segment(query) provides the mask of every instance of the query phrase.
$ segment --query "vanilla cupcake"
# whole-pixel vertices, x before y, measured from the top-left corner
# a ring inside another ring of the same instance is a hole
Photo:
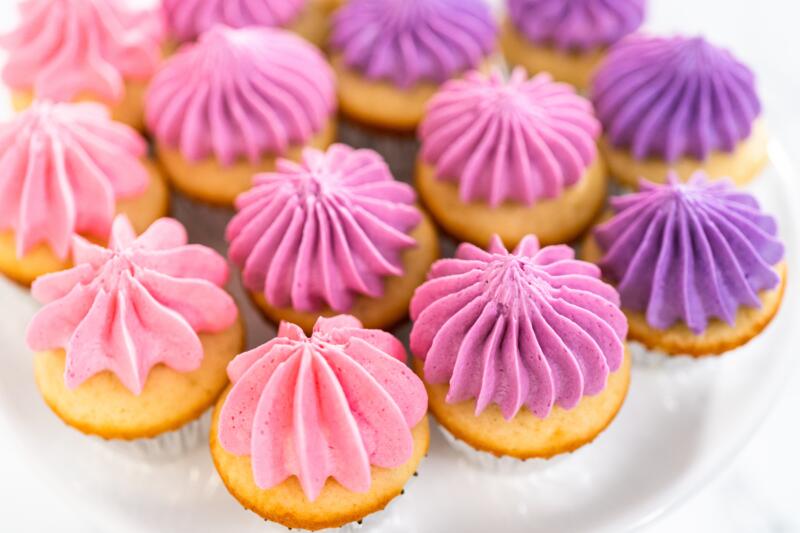
[[[164,31],[161,10],[134,8],[125,0],[24,0],[21,4],[21,20],[15,31],[0,38],[0,45],[8,51],[8,60],[2,71],[2,79],[12,92],[12,102],[17,110],[24,109],[36,98],[60,101],[96,100],[110,108],[113,119],[142,130],[145,87],[160,63]]]
[[[73,236],[79,234],[102,243],[107,239],[115,213],[126,213],[137,230],[142,231],[168,211],[168,190],[157,168],[146,159],[147,147],[145,140],[129,127],[112,121],[104,107],[94,103],[57,103],[36,100],[31,106],[0,126],[0,159],[3,163],[3,173],[0,177],[0,273],[27,286],[38,276],[70,267],[69,249]]]
[[[424,281],[428,268],[438,255],[438,242],[434,226],[415,204],[415,195],[411,186],[394,180],[383,159],[372,150],[357,150],[337,143],[324,152],[306,148],[300,163],[280,159],[276,172],[256,175],[252,189],[236,200],[237,213],[228,225],[229,259],[242,269],[242,281],[264,313],[273,321],[291,321],[310,331],[318,317],[347,313],[355,316],[369,328],[386,328],[405,318],[413,290]]]
[[[615,289],[601,280],[599,267],[574,259],[573,249],[564,245],[540,248],[535,236],[526,236],[512,253],[508,252],[498,238],[492,239],[487,252],[470,244],[460,245],[454,258],[437,261],[429,272],[428,281],[418,288],[411,304],[412,329],[410,339],[415,368],[425,381],[429,397],[429,409],[451,439],[496,457],[517,459],[548,458],[574,450],[592,441],[612,421],[626,397],[630,375],[630,358],[625,351],[626,321]]]
[[[583,257],[601,266],[605,277],[617,286],[629,324],[629,337],[651,348],[673,355],[703,356],[720,354],[744,344],[760,333],[774,317],[780,306],[786,281],[784,247],[777,234],[777,225],[772,217],[762,212],[754,196],[735,189],[729,181],[710,182],[704,174],[698,172],[685,185],[673,174],[664,186],[642,181],[640,192],[612,198],[613,217],[598,226],[584,244]]]
[[[250,188],[253,174],[274,170],[277,157],[298,159],[304,146],[327,147],[335,137],[335,87],[333,74],[320,51],[289,31],[259,27],[238,29],[216,26],[201,37],[197,43],[187,45],[165,62],[152,81],[146,96],[147,125],[155,140],[157,154],[174,186],[192,198],[214,204],[231,205],[238,194]]]
[[[702,170],[712,179],[729,178],[741,186],[758,175],[767,162],[767,137],[753,73],[730,53],[701,38],[634,35],[615,45],[598,71],[591,90],[593,102],[604,131],[602,149],[613,176],[626,186],[637,187],[640,178],[661,183],[665,182],[669,173],[675,172],[683,182],[698,170]]]
[[[495,47],[496,28],[487,4],[481,0],[351,0],[335,13],[330,43],[333,55],[332,61],[339,83],[339,102],[342,114],[356,122],[393,131],[405,132],[414,130],[424,114],[425,105],[444,81],[486,64]]]
[[[164,442],[182,446],[198,444],[176,436],[175,431],[189,428],[216,400],[227,384],[226,365],[243,347],[243,331],[233,299],[222,289],[228,274],[225,259],[207,247],[188,244],[184,226],[172,219],[159,219],[138,238],[127,218],[122,214],[115,219],[108,249],[76,236],[72,251],[76,267],[38,278],[31,289],[34,297],[45,305],[33,318],[27,330],[27,341],[34,354],[34,375],[45,402],[65,423],[85,433],[106,439],[139,440],[142,447],[158,449]],[[192,435],[203,436],[201,431],[192,431]]]
[[[431,101],[419,131],[422,144],[416,172],[416,185],[422,199],[440,226],[459,239],[486,246],[494,233],[510,246],[515,246],[526,234],[535,233],[543,244],[568,242],[582,234],[605,203],[607,184],[606,171],[596,145],[601,130],[590,103],[565,84],[553,83],[546,73],[529,79],[522,68],[516,68],[507,80],[497,69],[487,76],[473,71],[461,79],[448,81]]]
[[[508,16],[503,25],[501,40],[503,52],[510,64],[524,66],[530,73],[549,72],[556,80],[569,83],[582,90],[587,89],[594,72],[605,57],[610,46],[640,27],[645,17],[645,0],[507,0]]]

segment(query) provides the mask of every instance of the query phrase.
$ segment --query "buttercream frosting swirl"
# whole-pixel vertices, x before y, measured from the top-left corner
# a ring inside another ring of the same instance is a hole
[[[213,155],[224,164],[231,164],[241,157],[255,164],[266,155],[284,155],[290,146],[303,145],[326,126],[335,108],[335,85],[332,70],[318,49],[289,31],[263,27],[251,27],[239,29],[216,26],[200,37],[198,42],[186,45],[163,65],[152,81],[146,97],[146,117],[148,126],[160,143],[179,150],[189,161],[196,161]]]
[[[648,324],[663,330],[682,321],[695,333],[704,332],[710,319],[717,318],[733,324],[739,306],[760,308],[759,291],[776,288],[781,280],[774,267],[784,256],[784,248],[777,235],[777,226],[774,218],[762,212],[754,196],[736,189],[728,180],[711,182],[699,171],[685,185],[672,173],[667,184],[660,185],[641,180],[639,192],[612,198],[611,204],[617,215],[596,228],[594,234],[604,254],[600,264],[605,276],[617,285],[625,309],[645,313]]]
[[[383,293],[383,277],[403,275],[402,252],[416,245],[416,240],[408,233],[421,222],[421,214],[415,205],[415,193],[411,187],[395,180],[385,162],[377,152],[365,149],[357,150],[342,144],[334,144],[325,152],[310,148],[303,150],[301,162],[278,159],[277,172],[255,175],[253,188],[236,199],[237,213],[228,225],[226,236],[230,243],[229,258],[243,269],[243,283],[250,290],[262,292],[271,305],[305,311],[317,311],[325,305],[338,312],[349,311],[357,295],[380,297]]]
[[[614,46],[593,79],[592,98],[606,135],[613,146],[628,149],[635,158],[659,157],[671,162],[686,156],[704,160],[712,151],[732,152],[738,143],[750,135],[754,121],[760,116],[761,108],[752,71],[726,50],[716,47],[703,38],[665,37],[632,35]]]
[[[460,245],[454,258],[437,261],[430,271],[428,281],[418,288],[411,303],[412,330],[409,343],[413,354],[424,361],[424,375],[427,383],[449,383],[446,400],[449,404],[476,398],[476,416],[492,403],[498,404],[505,419],[512,419],[524,405],[537,417],[546,418],[555,404],[567,409],[575,407],[584,395],[595,395],[605,388],[609,374],[619,368],[623,359],[627,322],[619,307],[619,297],[614,288],[600,280],[600,269],[592,264],[574,259],[574,251],[566,245],[540,247],[536,237],[528,235],[511,254],[507,251],[498,237],[494,236],[487,251],[466,243]]]
[[[27,332],[27,344],[34,350],[66,349],[65,384],[74,389],[94,375],[109,370],[134,394],[140,395],[152,367],[162,364],[178,372],[189,372],[199,368],[204,355],[198,332],[219,332],[232,325],[238,316],[234,300],[220,287],[227,281],[228,271],[225,259],[209,248],[199,245],[187,245],[186,229],[175,219],[159,219],[137,238],[127,217],[120,215],[114,220],[108,249],[78,237],[74,237],[73,250],[74,268],[42,276],[32,284],[33,297],[45,304],[32,319]]]
[[[169,28],[172,34],[182,42],[193,40],[217,24],[222,24],[237,28],[252,26],[283,27],[296,19],[306,4],[306,0],[163,0],[163,6]]]
[[[282,322],[276,338],[255,349],[240,355],[229,364],[228,373],[233,385],[221,409],[219,420],[219,442],[229,453],[251,456],[255,484],[264,490],[273,487],[296,475],[307,498],[315,501],[329,476],[352,492],[366,492],[371,486],[371,465],[388,469],[400,466],[410,459],[413,449],[412,428],[422,420],[427,409],[427,395],[421,380],[404,364],[405,350],[397,339],[382,331],[361,329],[361,323],[352,316],[341,315],[330,319],[319,318],[309,339],[297,325]]]
[[[14,230],[18,256],[22,257],[37,244],[46,242],[58,257],[66,259],[73,234],[81,233],[106,239],[114,216],[116,200],[143,194],[151,178],[141,160],[146,154],[146,143],[134,130],[110,119],[108,112],[102,105],[90,103],[54,103],[47,101],[35,101],[31,106],[6,123],[0,124],[0,229]]]
[[[440,83],[464,71],[477,67],[494,50],[497,29],[487,4],[481,0],[350,0],[334,15],[331,46],[341,54],[347,65],[370,79],[387,79],[404,88],[422,81]]]
[[[125,80],[149,80],[160,62],[164,28],[160,9],[133,8],[126,0],[26,0],[21,5],[21,22],[14,31],[1,37],[0,43],[10,54],[2,72],[3,81],[10,87],[20,90],[33,90],[37,97],[66,101],[88,93],[111,104],[120,101],[125,93]]]
[[[480,200],[494,207],[508,199],[530,205],[540,199],[558,197],[564,189],[578,182],[591,162],[597,157],[596,141],[600,133],[600,126],[594,115],[589,101],[577,95],[569,85],[553,82],[549,74],[540,74],[529,80],[523,68],[515,68],[507,80],[497,69],[487,76],[476,71],[468,73],[464,78],[448,81],[431,101],[420,129],[423,161],[435,165],[438,179],[457,182],[461,200],[466,202]]]
[[[585,51],[609,46],[636,30],[642,24],[645,14],[645,0],[509,0],[508,4],[510,19],[529,41],[551,45],[563,50],[572,50]]]

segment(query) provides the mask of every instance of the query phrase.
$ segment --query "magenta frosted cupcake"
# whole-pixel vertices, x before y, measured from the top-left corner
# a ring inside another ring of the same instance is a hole
[[[549,72],[556,80],[570,83],[582,90],[587,89],[594,72],[607,53],[609,47],[640,27],[645,17],[645,0],[507,0],[508,16],[503,27],[501,40],[504,55],[511,64],[524,66],[530,73]]]
[[[317,49],[299,37],[285,30],[256,27],[238,29],[216,26],[195,43],[187,45],[165,62],[152,81],[146,96],[147,125],[155,140],[157,155],[175,186],[190,197],[215,204],[230,205],[238,194],[250,188],[253,174],[274,170],[277,157],[298,159],[304,146],[327,147],[335,136],[335,84],[333,74],[325,59]]]
[[[527,234],[534,233],[545,244],[569,242],[583,233],[605,202],[607,179],[604,165],[597,148],[600,127],[589,101],[579,95],[569,85],[553,82],[547,73],[529,79],[523,68],[516,68],[506,80],[498,69],[486,75],[476,71],[446,83],[431,101],[419,130],[421,148],[416,171],[416,184],[422,198],[438,223],[449,233],[461,240],[487,246],[493,234],[498,234],[508,245],[515,246]]]
[[[637,35],[624,40],[614,47],[594,78],[591,95],[604,131],[602,147],[613,176],[627,186],[636,187],[640,178],[662,183],[674,171],[683,182],[700,169],[713,179],[730,178],[737,184],[744,184],[757,176],[767,162],[767,138],[753,72],[726,50],[718,47],[701,37],[664,37]]]

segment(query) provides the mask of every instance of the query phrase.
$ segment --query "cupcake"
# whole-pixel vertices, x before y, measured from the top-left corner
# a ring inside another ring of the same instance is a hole
[[[640,178],[663,183],[672,171],[685,181],[698,170],[703,170],[711,179],[730,178],[737,184],[744,184],[757,176],[767,162],[767,139],[753,73],[726,50],[717,47],[702,38],[666,37],[635,35],[615,45],[598,71],[592,86],[592,98],[604,131],[601,147],[613,176],[626,186],[637,187]]]
[[[414,289],[424,281],[426,272],[438,255],[438,239],[432,223],[415,205],[415,193],[409,185],[395,181],[382,158],[372,150],[358,150],[337,143],[324,152],[309,148],[304,151],[300,163],[279,159],[277,172],[255,175],[253,188],[236,200],[237,213],[227,227],[226,236],[230,244],[228,258],[242,269],[242,281],[264,313],[274,322],[291,321],[309,332],[320,315],[331,316],[346,312],[355,316],[370,328],[386,328],[405,318]]]
[[[507,0],[508,16],[503,25],[501,39],[503,53],[510,64],[523,66],[531,73],[550,72],[556,80],[569,83],[582,90],[586,90],[597,67],[605,57],[610,46],[640,27],[645,17],[645,0]]]
[[[57,103],[35,100],[31,106],[7,122],[0,124],[0,159],[3,163],[0,179],[0,272],[27,286],[39,275],[68,268],[70,243],[76,233],[101,242],[107,239],[115,213],[126,213],[137,230],[142,231],[168,210],[168,192],[164,181],[155,166],[146,159],[147,143],[130,127],[111,121],[107,109],[97,103]]]
[[[510,254],[496,236],[485,251],[471,244],[460,245],[454,258],[437,261],[429,272],[428,281],[418,288],[411,303],[412,328],[410,342],[415,368],[427,385],[430,410],[447,434],[475,449],[499,457],[520,459],[548,458],[577,449],[593,440],[612,421],[627,395],[631,361],[625,350],[626,322],[616,290],[600,280],[600,269],[591,263],[575,260],[573,250],[565,244],[541,248],[535,236],[529,235]]]
[[[314,530],[350,524],[382,509],[401,493],[428,450],[427,396],[421,381],[405,364],[405,349],[399,341],[384,331],[362,329],[361,322],[349,315],[319,319],[310,338],[295,324],[282,323],[275,339],[238,357],[227,366],[232,386],[215,407],[210,450],[216,467],[227,489],[244,507],[264,518],[291,528]]]
[[[425,105],[444,81],[486,64],[495,47],[496,28],[487,4],[481,0],[351,0],[335,13],[330,43],[333,55],[332,61],[339,83],[339,102],[342,113],[356,122],[393,131],[413,131],[423,116]]]
[[[34,375],[45,402],[65,423],[85,433],[107,439],[149,439],[183,428],[206,412],[227,386],[226,365],[242,349],[243,331],[233,299],[221,288],[229,275],[225,259],[207,247],[187,244],[185,229],[177,220],[159,219],[137,238],[130,221],[122,214],[115,219],[108,249],[76,236],[73,245],[74,268],[40,277],[33,285],[32,295],[45,305],[32,319],[27,332],[27,343],[34,352]]]
[[[144,90],[161,61],[164,28],[160,10],[135,8],[125,0],[25,0],[20,4],[21,22],[13,32],[0,37],[0,44],[8,53],[8,60],[2,71],[2,79],[11,90],[13,106],[18,110],[28,107],[35,98],[66,101],[91,100],[108,106],[114,119],[141,130],[143,126]]]
[[[335,136],[335,90],[333,73],[320,52],[302,39],[285,30],[257,27],[238,29],[216,26],[202,36],[197,43],[187,45],[167,61],[155,76],[146,95],[147,125],[155,140],[158,157],[175,186],[189,196],[212,204],[231,205],[236,196],[251,187],[253,174],[274,170],[277,157],[298,158],[304,146],[327,147]]]
[[[686,183],[681,183],[675,174],[670,175],[666,184],[660,185],[642,181],[640,192],[611,199],[614,216],[598,226],[584,244],[583,257],[601,266],[605,278],[617,286],[629,324],[629,337],[650,348],[674,355],[704,356],[720,354],[744,344],[764,329],[778,311],[786,282],[784,248],[778,236],[775,219],[761,211],[755,197],[736,189],[729,181],[711,181],[699,171]]]
[[[529,79],[523,68],[515,68],[507,81],[497,69],[487,76],[473,71],[461,79],[448,81],[431,101],[419,131],[422,145],[416,171],[416,183],[421,197],[440,226],[460,240],[486,247],[494,233],[510,246],[514,246],[532,232],[545,244],[568,242],[583,233],[605,202],[607,183],[605,167],[598,153],[596,142],[600,134],[600,125],[594,116],[591,104],[566,84],[553,83],[547,73]]]

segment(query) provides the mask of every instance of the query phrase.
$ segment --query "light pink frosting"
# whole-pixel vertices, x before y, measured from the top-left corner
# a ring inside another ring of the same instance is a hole
[[[381,297],[384,289],[384,277],[403,275],[402,252],[417,245],[410,233],[421,221],[421,214],[415,205],[415,193],[409,185],[395,180],[382,157],[372,150],[357,150],[342,144],[334,144],[325,152],[310,148],[304,149],[300,163],[279,159],[276,172],[255,175],[253,189],[239,196],[236,202],[237,214],[228,225],[226,236],[230,243],[229,258],[243,269],[243,283],[249,290],[263,292],[270,305],[314,312],[325,306],[340,312],[348,311],[358,295]]]
[[[0,125],[0,230],[10,229],[14,231],[17,245],[17,255],[21,257],[37,244],[44,242],[62,259],[67,257],[72,236],[79,233],[106,239],[115,211],[115,200],[139,195],[145,191],[151,178],[141,159],[146,153],[146,143],[134,130],[122,124],[111,121],[107,110],[99,104],[85,103],[53,103],[37,100],[31,107],[17,115],[9,122]]]
[[[529,79],[524,69],[517,67],[507,80],[498,69],[487,75],[474,71],[462,78],[448,81],[429,103],[426,116],[420,127],[423,161],[435,166],[437,179],[458,183],[461,201],[484,201],[495,207],[507,199],[530,205],[541,199],[558,197],[568,187],[577,183],[597,156],[596,142],[601,129],[589,101],[577,95],[571,86],[553,82],[549,74],[541,74]]]
[[[228,271],[226,260],[211,249],[200,245],[187,245],[186,229],[175,219],[159,219],[137,238],[127,217],[120,215],[114,220],[108,249],[75,236],[73,247],[74,268],[42,276],[32,286],[32,295],[45,305],[32,319],[27,332],[27,341],[30,348],[37,351],[61,348],[66,350],[65,382],[68,387],[75,388],[93,375],[106,371],[113,372],[131,392],[138,395],[142,391],[151,368],[160,363],[180,372],[190,372],[200,367],[204,354],[197,332],[218,332],[232,326],[238,313],[234,300],[220,287],[227,281]]]
[[[238,29],[216,26],[201,36],[197,43],[187,45],[166,62],[153,79],[146,97],[146,117],[148,126],[159,142],[178,150],[192,162],[213,155],[224,164],[232,164],[240,157],[257,164],[266,155],[284,155],[290,146],[305,144],[326,126],[335,108],[336,101],[334,75],[320,50],[287,30],[256,27]]]
[[[346,314],[329,319],[319,318],[309,339],[297,325],[282,322],[276,338],[255,349],[240,355],[228,365],[228,373],[233,385],[219,415],[219,437],[221,445],[230,453],[251,456],[255,484],[264,490],[273,487],[296,475],[307,498],[313,502],[318,496],[329,476],[352,492],[366,492],[371,486],[370,465],[386,468],[396,468],[411,459],[414,444],[411,429],[421,421],[427,411],[427,394],[421,381],[404,363],[406,355],[402,344],[390,334],[376,330],[365,330],[357,319]]]
[[[118,102],[124,96],[125,80],[147,80],[153,75],[160,61],[164,30],[163,20],[160,10],[135,8],[126,0],[26,0],[21,5],[21,23],[15,31],[0,38],[0,45],[9,51],[9,59],[2,72],[4,82],[16,90],[33,90],[38,97],[59,100],[71,100],[85,92],[109,102]]]

